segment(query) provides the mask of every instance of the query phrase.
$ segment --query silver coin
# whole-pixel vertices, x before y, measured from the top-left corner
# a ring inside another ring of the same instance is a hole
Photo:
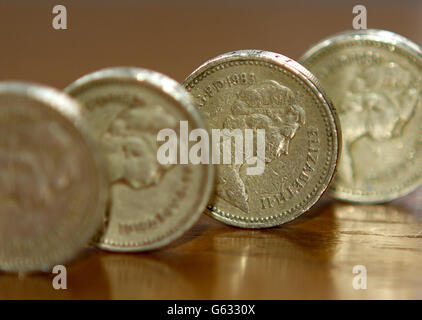
[[[2,171],[0,178],[0,269],[14,272],[49,271],[55,265],[64,263],[75,257],[89,242],[99,230],[104,219],[106,192],[101,160],[80,115],[81,109],[78,103],[63,93],[47,87],[32,84],[11,82],[13,83],[0,83],[0,167]]]
[[[329,100],[319,86],[315,77],[301,65],[289,58],[277,53],[258,50],[241,50],[221,55],[206,62],[185,79],[184,84],[186,88],[195,98],[197,105],[209,121],[212,130],[227,130],[240,132],[253,131],[258,142],[257,131],[263,132],[263,139],[247,152],[245,139],[239,154],[249,161],[221,163],[217,164],[217,178],[216,195],[208,206],[209,214],[218,220],[234,226],[250,228],[263,228],[275,226],[291,221],[307,211],[320,198],[327,188],[333,176],[340,152],[339,123],[335,112]],[[257,153],[256,160],[261,159],[262,171],[251,175],[247,173],[255,164],[249,160]],[[258,144],[263,150],[262,155],[258,154]],[[221,138],[230,141],[230,133],[227,138]]]
[[[141,251],[155,249],[165,246],[180,236],[196,222],[208,202],[213,186],[214,171],[212,165],[185,163],[163,164],[158,161],[158,150],[160,146],[157,140],[158,134],[162,129],[180,132],[181,122],[188,123],[188,130],[201,129],[206,130],[206,125],[193,106],[192,99],[183,87],[173,80],[159,73],[148,70],[128,67],[120,67],[101,70],[85,76],[77,80],[64,90],[83,104],[83,116],[93,131],[95,138],[105,154],[108,174],[108,184],[111,192],[108,211],[108,220],[103,233],[97,241],[99,248],[115,251]],[[178,135],[176,144],[180,146],[182,137]]]

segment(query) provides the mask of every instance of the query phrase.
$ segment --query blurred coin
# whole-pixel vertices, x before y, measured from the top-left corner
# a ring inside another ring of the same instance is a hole
[[[339,163],[338,173],[330,189],[333,196],[344,200],[371,203],[388,201],[404,195],[412,191],[422,183],[422,116],[420,105],[420,95],[422,87],[422,59],[421,50],[418,46],[402,36],[384,30],[360,30],[342,33],[323,40],[308,50],[301,59],[302,63],[317,76],[337,108],[342,125],[343,145],[342,159]]]
[[[180,145],[180,121],[186,121],[190,130],[207,128],[192,104],[191,97],[182,86],[165,76],[148,70],[121,67],[102,70],[83,77],[69,86],[66,91],[84,105],[83,116],[94,131],[95,138],[104,150],[107,163],[110,192],[109,217],[102,236],[97,242],[99,247],[113,251],[138,251],[159,248],[169,243],[181,235],[192,226],[206,206],[211,192],[213,180],[213,166],[205,164],[163,164],[158,161],[158,149],[157,134],[162,130],[173,130],[177,135],[176,146]]]
[[[53,89],[36,85],[3,81],[0,86],[0,270],[23,272],[43,270],[49,272],[54,265],[62,264],[75,256],[93,237],[100,227],[104,218],[105,196],[104,180],[99,170],[101,165],[89,140],[89,135],[80,118],[80,106],[68,96]]]
[[[276,53],[254,50],[244,50],[221,55],[206,62],[191,74],[184,82],[185,87],[193,95],[198,107],[207,118],[212,129],[230,129],[223,138],[225,142],[231,139],[232,162],[223,164],[221,160],[224,155],[223,148],[217,150],[222,153],[217,170],[217,185],[216,196],[208,207],[211,216],[230,225],[249,228],[259,228],[275,226],[288,222],[305,212],[319,199],[328,186],[334,174],[339,153],[339,124],[332,106],[320,89],[313,75],[293,60]],[[243,162],[235,163],[236,141],[229,136],[236,130],[242,132],[244,149],[240,149]],[[247,130],[252,130],[254,137],[252,149],[247,137]],[[257,133],[263,129],[265,141]],[[250,169],[258,169],[259,164],[263,170],[259,171]]]

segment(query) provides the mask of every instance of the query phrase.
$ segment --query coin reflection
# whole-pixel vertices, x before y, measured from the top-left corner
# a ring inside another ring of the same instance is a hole
[[[330,206],[332,206],[336,219],[351,219],[362,222],[378,222],[376,221],[387,223],[413,223],[417,224],[421,222],[421,217],[412,210],[403,206],[394,204],[376,205],[359,205],[347,204],[339,202],[335,202]],[[393,230],[395,227],[389,227],[389,230]]]
[[[0,298],[52,298],[171,299],[330,299],[334,298],[351,299],[394,299],[421,298],[416,288],[422,287],[422,277],[418,277],[422,263],[422,249],[421,238],[422,222],[420,213],[395,204],[381,205],[355,205],[336,202],[329,202],[318,207],[309,218],[283,227],[261,230],[234,229],[205,216],[184,238],[165,249],[146,254],[114,254],[98,252],[68,268],[68,290],[54,290],[51,285],[52,275],[26,277],[20,280],[10,275],[0,275]],[[368,271],[368,290],[355,290],[352,284],[355,275],[352,271],[355,265],[363,265]]]
[[[180,298],[187,299],[191,299],[196,297],[194,290],[189,281],[180,273],[167,263],[147,254],[142,255],[126,254],[103,254],[100,259],[107,275],[110,286],[110,299],[176,299]]]
[[[226,299],[284,299],[310,299],[314,298],[323,299],[342,297],[349,299],[372,297],[381,298],[412,297],[412,293],[390,289],[404,287],[398,282],[413,279],[405,275],[418,272],[415,268],[415,254],[413,250],[420,250],[421,224],[417,214],[399,206],[393,205],[353,205],[336,202],[331,202],[319,208],[320,212],[314,213],[313,218],[300,223],[267,230],[242,230],[220,227],[206,231],[204,235],[210,239],[210,244],[204,249],[215,254],[207,262],[207,272],[202,271],[203,286],[208,286],[209,290],[207,297]],[[364,265],[373,274],[380,275],[371,277],[371,287],[378,287],[376,291],[355,290],[352,285],[354,277],[352,270],[355,265]],[[379,248],[386,250],[381,262]],[[410,246],[410,250],[400,250]]]
[[[215,255],[215,271],[216,277],[210,285],[213,291],[212,295],[224,299],[228,298],[249,299],[257,298],[262,299],[298,298],[327,297],[334,293],[333,282],[329,266],[330,261],[336,250],[337,244],[333,241],[327,241],[327,237],[332,237],[335,229],[335,224],[330,222],[329,218],[333,212],[327,211],[325,220],[327,233],[312,233],[303,228],[291,227],[276,228],[267,230],[235,230],[216,232],[212,237],[213,250],[219,253]],[[310,224],[320,224],[314,222]]]
[[[338,248],[332,259],[334,284],[340,294],[347,298],[401,299],[406,299],[420,297],[420,291],[404,288],[415,288],[416,275],[420,274],[420,266],[422,262],[421,250],[422,226],[421,216],[418,212],[396,204],[374,205],[355,205],[335,202],[330,206],[337,225],[336,231],[337,235],[334,241],[338,242]],[[353,290],[351,283],[355,275],[351,273],[355,265],[364,266],[367,271],[368,286],[373,290]],[[422,286],[422,280],[420,276],[418,281]]]

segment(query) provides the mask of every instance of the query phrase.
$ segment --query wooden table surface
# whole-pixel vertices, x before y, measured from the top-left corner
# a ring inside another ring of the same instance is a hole
[[[79,260],[68,266],[68,290],[54,290],[51,283],[53,274],[21,276],[0,273],[0,299],[36,298],[109,299],[281,299],[310,298],[327,299],[353,299],[357,298],[388,299],[422,298],[422,190],[397,201],[384,205],[367,206],[346,204],[325,198],[314,207],[307,217],[286,226],[264,230],[244,230],[226,226],[204,215],[191,231],[169,248],[142,254],[113,254],[90,249]],[[330,34],[351,28],[353,1],[289,1],[285,2],[269,1],[176,1],[58,1],[68,8],[68,30],[56,31],[51,26],[53,1],[22,1],[2,0],[0,6],[2,52],[0,62],[0,79],[34,81],[62,88],[84,74],[107,66],[130,65],[153,69],[167,74],[180,81],[202,62],[218,54],[238,49],[254,48],[271,50],[296,58],[313,43]],[[390,29],[422,44],[421,5],[418,1],[358,1],[368,8],[368,27]],[[355,290],[352,285],[355,265],[364,265],[367,270],[367,290]]]
[[[315,206],[307,217],[283,227],[264,230],[246,230],[226,226],[204,215],[193,229],[170,247],[150,253],[134,254],[117,254],[92,250],[68,267],[67,276],[68,290],[55,290],[52,286],[53,274],[20,277],[4,274],[0,276],[0,299],[233,299],[422,299],[422,211],[408,203],[420,203],[422,196],[420,191],[408,197],[386,205],[353,205],[325,199]],[[357,265],[364,265],[367,271],[367,290],[357,290],[353,289],[353,268]]]

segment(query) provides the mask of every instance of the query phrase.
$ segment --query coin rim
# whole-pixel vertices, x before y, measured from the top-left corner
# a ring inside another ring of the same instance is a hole
[[[71,95],[86,89],[93,84],[104,81],[134,81],[145,87],[151,88],[172,101],[192,118],[198,127],[209,131],[208,126],[202,118],[200,114],[193,105],[193,100],[190,94],[177,82],[171,78],[158,72],[146,69],[134,67],[112,67],[99,70],[83,76],[72,83],[63,90]],[[120,241],[115,244],[108,244],[103,241],[98,241],[94,244],[104,250],[116,252],[137,252],[155,250],[166,246],[179,238],[191,228],[198,220],[201,214],[204,210],[214,189],[215,172],[213,164],[203,165],[207,167],[206,172],[204,194],[200,195],[201,199],[198,206],[184,224],[181,224],[179,229],[173,232],[161,239],[150,244],[142,244],[132,241],[128,241],[123,244]]]
[[[317,99],[327,111],[327,117],[333,130],[332,131],[333,138],[332,157],[333,166],[329,168],[325,177],[325,183],[321,184],[319,190],[307,204],[307,205],[294,211],[294,213],[282,218],[277,216],[272,219],[260,218],[254,218],[249,222],[242,221],[240,217],[225,212],[217,208],[210,203],[207,208],[206,213],[212,217],[231,226],[253,229],[275,227],[291,221],[305,213],[320,199],[327,189],[335,174],[341,150],[341,125],[335,108],[325,93],[317,78],[311,72],[294,60],[278,53],[268,51],[252,49],[227,52],[205,62],[192,72],[182,83],[188,91],[195,87],[201,81],[197,79],[203,74],[207,75],[207,72],[220,64],[238,60],[244,60],[251,59],[263,61],[283,68],[288,72],[290,72],[306,85]],[[195,100],[197,109],[199,104]],[[230,215],[228,218],[222,214]],[[254,219],[261,220],[255,222]]]
[[[381,45],[386,47],[390,47],[390,51],[402,50],[405,55],[422,68],[422,48],[418,45],[405,37],[390,31],[378,29],[368,29],[364,30],[348,30],[327,37],[321,40],[306,50],[298,61],[306,66],[312,65],[312,62],[322,56],[329,50],[333,50],[347,46],[359,46],[363,42],[370,44]],[[422,184],[422,170],[417,178],[418,174],[411,176],[408,180],[417,181],[410,184],[407,181],[408,186],[404,188],[399,187],[399,191],[395,191],[373,195],[362,195],[358,190],[351,188],[341,188],[345,191],[338,190],[333,182],[328,190],[328,194],[333,197],[342,201],[369,204],[374,204],[388,202],[407,195],[419,188]]]

